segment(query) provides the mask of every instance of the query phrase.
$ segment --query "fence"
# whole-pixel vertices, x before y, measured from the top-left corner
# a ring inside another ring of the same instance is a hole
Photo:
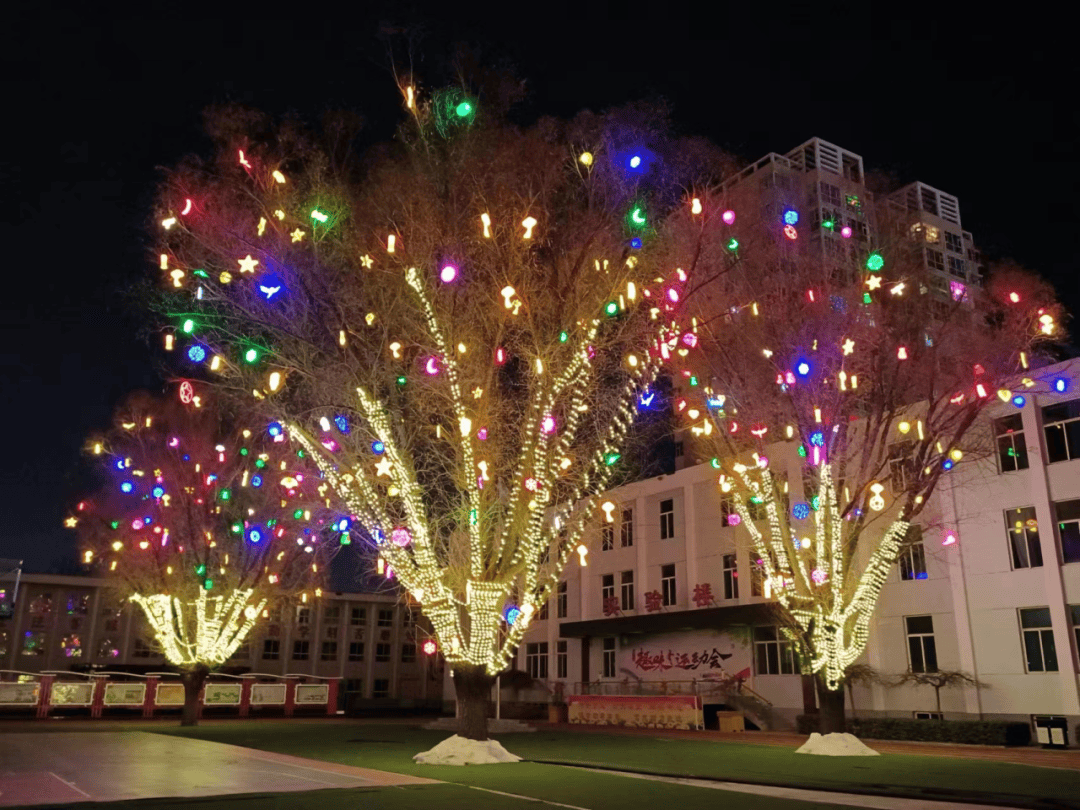
[[[152,718],[156,710],[180,708],[184,702],[184,688],[176,673],[151,673],[144,675],[113,672],[80,673],[64,672],[31,673],[12,670],[0,670],[0,710],[7,708],[34,709],[36,718],[44,718],[57,708],[88,708],[92,718],[100,718],[108,709],[140,709],[143,717]],[[251,673],[239,676],[215,675],[203,685],[199,698],[199,716],[204,708],[237,707],[239,717],[249,716],[252,708],[279,706],[286,717],[293,716],[296,707],[325,706],[325,714],[334,715],[337,710],[339,679],[307,675],[276,675]]]
[[[721,699],[731,694],[747,695],[771,707],[772,703],[749,687],[742,678],[673,680],[659,680],[655,681],[625,678],[620,681],[571,682],[571,694],[576,695],[609,696],[668,696],[685,695],[705,697],[713,696]]]

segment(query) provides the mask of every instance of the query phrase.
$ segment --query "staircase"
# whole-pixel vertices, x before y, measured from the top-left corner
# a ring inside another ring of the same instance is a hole
[[[732,710],[740,712],[747,719],[763,731],[775,730],[779,724],[776,719],[770,702],[744,685],[739,692],[732,691],[725,694],[724,701]]]

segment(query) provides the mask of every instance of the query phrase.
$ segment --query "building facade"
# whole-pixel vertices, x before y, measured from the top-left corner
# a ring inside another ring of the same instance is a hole
[[[440,705],[443,675],[441,655],[424,653],[423,644],[430,636],[418,622],[419,612],[407,609],[393,593],[327,594],[308,605],[289,606],[268,614],[223,669],[233,674],[254,673],[273,675],[299,674],[342,678],[339,699],[344,708]],[[108,587],[108,581],[87,576],[22,575],[11,618],[0,620],[0,670],[34,673],[79,669],[161,671],[168,670],[137,607],[122,603]],[[0,583],[0,588],[11,588],[14,581]]]

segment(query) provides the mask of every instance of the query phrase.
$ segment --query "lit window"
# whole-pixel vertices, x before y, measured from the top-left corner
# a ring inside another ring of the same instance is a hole
[[[1011,554],[1012,569],[1041,567],[1043,563],[1035,509],[1030,506],[1006,510],[1005,515],[1005,522]]]
[[[1009,472],[1027,469],[1029,465],[1027,450],[1024,434],[1022,416],[1017,413],[1009,416],[997,419],[993,422],[1000,472]]]

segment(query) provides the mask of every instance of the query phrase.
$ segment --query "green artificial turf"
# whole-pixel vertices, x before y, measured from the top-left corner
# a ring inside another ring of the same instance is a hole
[[[1080,807],[1080,772],[971,759],[893,754],[861,758],[834,758],[797,755],[792,748],[702,739],[669,739],[649,736],[547,731],[503,735],[500,739],[508,750],[532,762],[486,767],[421,766],[411,760],[412,755],[432,747],[449,735],[401,724],[269,722],[240,722],[188,728],[156,728],[151,730],[340,763],[408,774],[513,793],[589,808],[648,806],[653,800],[671,803],[676,792],[681,810],[696,807],[697,795],[714,806],[721,794],[710,790],[569,769],[542,763],[561,762],[652,773],[811,788],[862,791],[933,798],[1011,800],[1019,806],[1034,806],[1034,799],[1053,800],[1058,807]],[[740,807],[752,807],[753,796],[741,794],[737,797]],[[771,799],[763,807],[781,807]]]

